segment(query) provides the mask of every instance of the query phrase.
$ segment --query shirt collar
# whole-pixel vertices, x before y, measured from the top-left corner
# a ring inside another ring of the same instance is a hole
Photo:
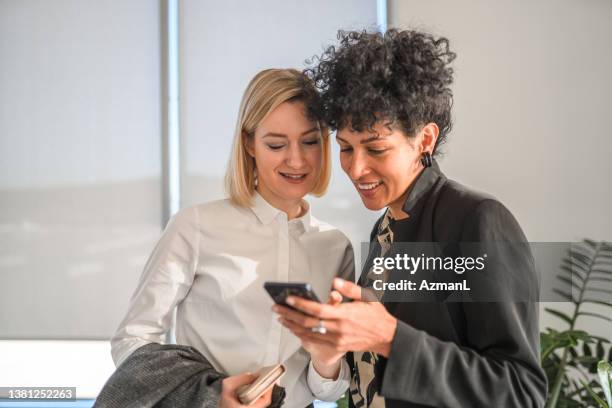
[[[253,195],[253,201],[252,210],[262,224],[267,225],[271,223],[275,219],[279,217],[287,222],[287,217],[287,215],[282,211],[269,204],[256,190]],[[311,225],[311,219],[310,206],[308,202],[302,199],[302,205],[306,211],[301,217],[294,219],[288,222],[294,224],[301,224],[304,230],[309,230]]]
[[[441,179],[447,179],[441,171],[435,159],[432,159],[432,167],[426,167],[417,178],[411,187],[409,187],[409,191],[405,202],[402,209],[410,216],[417,212],[419,208],[423,205],[424,200],[433,186]]]

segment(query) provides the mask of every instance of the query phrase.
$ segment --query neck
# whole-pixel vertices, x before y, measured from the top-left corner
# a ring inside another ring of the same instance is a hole
[[[403,207],[406,201],[410,190],[425,168],[421,166],[421,167],[414,175],[412,179],[409,183],[407,188],[401,196],[393,202],[388,205],[388,207],[392,217],[396,220],[404,219],[409,217],[409,214],[404,211]]]
[[[404,211],[403,209],[403,205],[405,201],[407,194],[404,194],[400,200],[398,200],[398,202],[390,204],[388,208],[393,219],[398,220],[404,219],[409,217],[409,214]]]
[[[283,199],[270,192],[264,188],[257,188],[257,192],[271,205],[275,208],[283,212],[287,215],[288,221],[299,217],[303,215],[305,209],[303,208],[301,199],[289,200]]]

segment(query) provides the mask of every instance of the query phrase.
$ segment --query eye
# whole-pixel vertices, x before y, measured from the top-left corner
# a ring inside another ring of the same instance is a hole
[[[368,152],[373,155],[380,155],[387,151],[389,149],[374,149],[370,148],[369,150],[368,148]]]
[[[282,144],[267,144],[267,147],[273,150],[278,150],[284,147],[286,145]]]
[[[319,140],[317,137],[316,139],[308,140],[304,141],[303,144],[310,146],[319,144]]]
[[[353,150],[352,147],[348,146],[346,147],[341,147],[340,150],[341,153],[348,153],[352,151]]]

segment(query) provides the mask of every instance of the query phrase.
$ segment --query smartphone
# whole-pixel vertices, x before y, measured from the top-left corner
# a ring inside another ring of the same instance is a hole
[[[283,365],[280,364],[275,366],[265,367],[260,370],[256,379],[253,383],[239,387],[237,390],[238,399],[245,405],[250,405],[254,403],[284,375],[285,369]]]
[[[265,282],[264,287],[276,304],[278,304],[294,309],[286,303],[286,298],[291,295],[303,298],[311,301],[320,302],[320,301],[314,292],[310,284],[306,283],[286,282]]]

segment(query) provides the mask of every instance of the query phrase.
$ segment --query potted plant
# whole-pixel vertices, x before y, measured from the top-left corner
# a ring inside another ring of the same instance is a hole
[[[557,278],[565,287],[554,291],[564,299],[573,304],[573,313],[567,314],[557,309],[547,308],[546,311],[559,318],[569,326],[561,331],[549,328],[541,334],[541,363],[547,375],[549,383],[547,408],[596,406],[607,397],[603,380],[601,384],[595,379],[599,361],[604,359],[609,340],[577,329],[577,322],[581,317],[588,316],[608,322],[612,322],[612,313],[601,314],[593,310],[593,306],[612,311],[612,303],[602,300],[600,294],[612,294],[612,290],[601,287],[612,284],[612,245],[604,242],[596,242],[586,239],[582,243],[571,246],[563,261]],[[612,361],[612,348],[606,358]]]

